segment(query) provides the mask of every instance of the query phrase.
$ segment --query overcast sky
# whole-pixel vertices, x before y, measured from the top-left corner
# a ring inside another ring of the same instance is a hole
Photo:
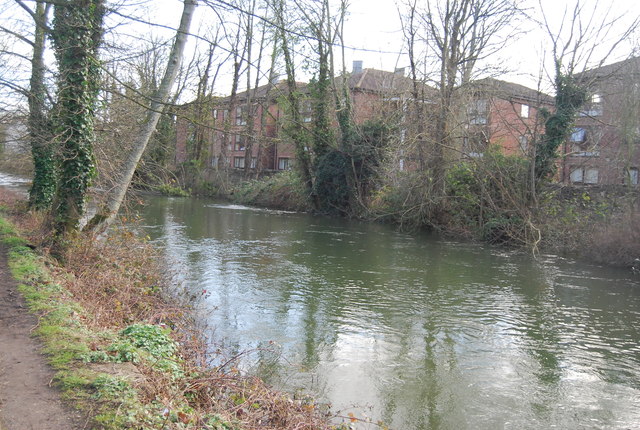
[[[401,24],[397,0],[350,0],[348,20],[345,27],[346,63],[349,71],[354,60],[362,60],[365,67],[392,71],[397,67],[408,67],[408,58],[402,54],[403,49]],[[545,76],[544,65],[550,67],[549,38],[541,27],[530,20],[522,23],[518,29],[522,33],[517,37],[511,38],[509,45],[488,60],[486,65],[480,65],[479,69],[485,66],[494,67],[493,72],[495,77],[534,87],[542,80],[541,88],[550,92],[549,76]],[[586,10],[591,11],[596,4],[598,12],[595,21],[601,21],[601,17],[608,13],[610,18],[623,16],[616,28],[622,28],[640,15],[640,0],[581,0]],[[576,0],[522,0],[530,15],[540,20],[540,6],[544,9],[551,27],[555,30],[559,28],[562,15],[568,7],[570,12]],[[178,0],[162,0],[163,8],[156,10],[158,17],[164,24],[175,27],[179,19],[182,1]],[[608,63],[622,59],[629,54],[638,43],[637,39],[628,41],[619,47],[616,54],[610,57]],[[231,66],[222,71],[221,85],[217,88],[219,93],[225,93],[224,77],[229,80]],[[209,15],[201,25],[205,25],[212,19]],[[200,11],[202,17],[208,13],[202,7]],[[301,74],[298,79],[305,80],[310,77]],[[610,34],[608,38],[616,38],[618,34]],[[601,47],[609,46],[604,40]]]
[[[406,57],[398,54],[402,49],[402,35],[397,3],[393,0],[351,0],[350,21],[346,27],[347,45],[362,49],[350,51],[349,60],[363,59],[366,67],[380,68],[386,70],[393,70],[395,66],[402,67],[409,65]],[[549,39],[544,30],[532,21],[521,25],[522,34],[516,38],[501,52],[489,61],[508,71],[502,78],[531,86],[536,86],[546,54],[547,66],[549,58]],[[640,15],[640,0],[582,0],[585,5],[585,10],[591,10],[595,3],[598,8],[597,18],[608,12],[610,17],[623,16],[616,28],[622,29]],[[571,10],[574,0],[542,0],[541,4],[552,28],[559,29],[562,15],[567,7]],[[638,46],[638,40],[630,40],[619,48],[617,56],[613,55],[609,62],[614,62],[629,54],[633,46]],[[536,0],[530,0],[523,3],[531,9],[527,13],[540,20],[540,3]],[[609,39],[615,39],[618,35],[611,33]]]

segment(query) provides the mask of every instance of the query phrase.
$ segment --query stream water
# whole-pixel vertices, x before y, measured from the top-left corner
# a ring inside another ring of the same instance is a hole
[[[424,234],[404,234],[389,226],[257,209],[198,199],[153,197],[142,212],[146,230],[182,275],[187,288],[211,309],[209,317],[216,341],[232,352],[251,351],[244,358],[245,367],[283,389],[310,393],[331,405],[334,411],[383,422],[395,429],[575,429],[579,428],[622,429],[640,428],[640,279],[627,271],[586,264],[552,255],[533,257],[501,248],[443,240]],[[360,423],[357,428],[378,428]]]

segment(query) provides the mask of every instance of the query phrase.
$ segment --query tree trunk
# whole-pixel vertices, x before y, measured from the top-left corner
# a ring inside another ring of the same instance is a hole
[[[58,186],[53,209],[55,234],[61,237],[78,229],[79,222],[84,213],[85,196],[95,172],[93,146],[95,139],[94,124],[100,78],[98,50],[102,40],[104,5],[102,0],[69,0],[55,4],[54,12],[54,26],[52,35],[59,72],[57,99],[54,131],[62,156],[60,167]]]
[[[47,110],[45,104],[46,90],[44,82],[45,74],[44,54],[46,42],[46,33],[45,26],[51,3],[45,4],[44,0],[37,0],[35,25],[31,76],[30,81],[30,90],[28,95],[29,113],[28,124],[34,168],[34,177],[29,193],[29,207],[38,210],[48,209],[52,203],[56,187],[55,162],[53,154],[53,148]]]
[[[295,77],[295,66],[289,45],[288,35],[285,30],[284,7],[282,0],[277,3],[276,11],[276,21],[278,25],[278,37],[281,47],[284,59],[287,78],[287,101],[289,105],[290,115],[290,124],[284,129],[289,138],[294,142],[296,154],[296,166],[305,185],[307,191],[316,209],[319,207],[319,203],[313,192],[313,179],[311,171],[311,160],[308,145],[310,142],[304,131],[303,123],[300,111],[300,105],[299,94]]]
[[[94,232],[105,229],[115,218],[123,201],[141,157],[156,127],[172,88],[180,68],[191,22],[198,0],[184,0],[184,6],[180,23],[168,61],[167,67],[159,88],[153,96],[145,119],[140,128],[136,139],[133,145],[133,149],[126,159],[121,170],[121,174],[107,198],[107,202],[90,221],[85,229]]]

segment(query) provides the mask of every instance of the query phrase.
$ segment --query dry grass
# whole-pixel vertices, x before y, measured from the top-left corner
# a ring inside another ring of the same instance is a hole
[[[599,263],[629,267],[634,267],[638,265],[637,261],[640,259],[640,213],[636,212],[630,212],[613,218],[606,223],[596,227],[594,232],[589,237],[583,253],[586,258]]]
[[[211,358],[203,333],[197,330],[189,306],[165,294],[169,285],[156,250],[123,227],[114,230],[106,240],[98,241],[82,236],[70,242],[63,257],[64,266],[50,259],[50,269],[57,281],[63,285],[83,308],[83,324],[97,332],[104,330],[118,331],[133,323],[164,324],[173,327],[172,336],[178,341],[183,377],[178,378],[145,363],[136,363],[138,372],[144,376],[134,384],[143,403],[157,403],[165,405],[188,404],[190,412],[185,416],[181,416],[182,424],[176,428],[205,429],[204,417],[210,417],[214,414],[247,430],[258,429],[331,429],[326,411],[310,400],[294,400],[289,395],[275,391],[258,378],[242,375],[233,364],[220,369],[210,366]],[[43,217],[26,211],[26,204],[19,195],[0,188],[0,203],[21,231],[28,235],[29,241],[46,254],[48,238]],[[169,422],[165,428],[173,428]]]

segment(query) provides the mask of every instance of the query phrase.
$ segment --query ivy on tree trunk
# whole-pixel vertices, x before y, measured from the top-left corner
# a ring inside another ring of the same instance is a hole
[[[86,193],[95,174],[95,166],[93,148],[95,138],[94,123],[99,88],[100,72],[98,53],[102,38],[104,9],[103,0],[66,0],[55,3],[52,37],[59,73],[56,105],[54,109],[54,127],[55,143],[59,146],[61,157],[58,185],[53,211],[54,219],[54,227],[58,236],[77,230],[83,213]]]
[[[587,101],[587,90],[576,81],[573,75],[561,73],[560,63],[556,63],[556,68],[555,87],[556,85],[555,111],[552,115],[546,111],[545,132],[544,139],[536,151],[535,162],[535,180],[539,182],[552,177],[556,172],[556,160],[558,156],[558,148],[567,140],[573,129],[575,118],[583,104]]]
[[[28,122],[34,168],[34,177],[29,193],[29,207],[38,210],[48,209],[51,205],[56,187],[56,173],[53,146],[51,140],[51,133],[48,115],[45,102],[46,90],[44,82],[45,74],[44,54],[46,39],[45,24],[50,6],[42,0],[38,0],[36,5],[35,18],[35,27],[33,47],[32,68],[28,98],[29,108],[29,117]]]

